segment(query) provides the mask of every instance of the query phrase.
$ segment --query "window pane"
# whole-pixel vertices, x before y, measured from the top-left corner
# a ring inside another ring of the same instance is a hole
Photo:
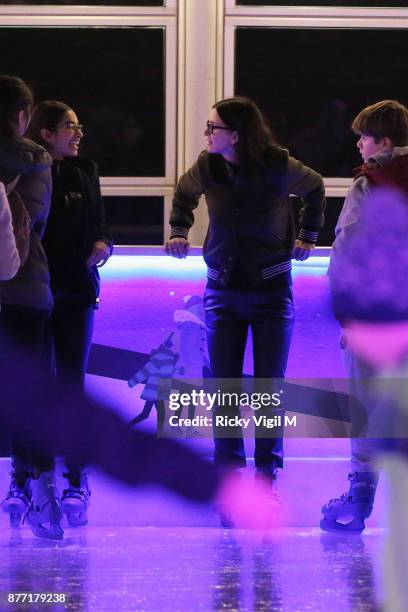
[[[327,198],[327,204],[325,214],[325,223],[323,228],[319,232],[319,236],[317,246],[330,247],[334,241],[335,235],[335,228],[344,202],[344,198],[335,197]],[[297,229],[298,229],[298,213],[302,205],[302,201],[298,198],[292,197],[291,200],[295,214],[294,216]]]
[[[5,28],[0,29],[0,73],[19,75],[33,86],[36,102],[46,99],[59,99],[72,106],[85,126],[83,153],[95,159],[103,176],[163,176],[165,160],[164,149],[164,28],[125,27],[121,28]]]
[[[113,6],[147,6],[151,7],[160,6],[165,6],[165,0],[106,0],[102,2],[99,0],[87,0],[83,4],[86,5]],[[11,4],[16,5],[75,5],[82,4],[79,0],[8,0],[0,2],[0,5],[7,5]]]
[[[293,155],[320,172],[325,176],[350,176],[353,169],[362,162],[356,147],[357,138],[350,130],[351,123],[356,114],[364,107],[382,99],[397,99],[406,105],[408,101],[408,80],[400,77],[406,73],[407,30],[365,30],[284,29],[239,27],[236,32],[235,92],[241,95],[247,95],[257,101],[268,116],[278,142],[287,147]]]
[[[408,7],[408,0],[342,0],[341,2],[338,0],[236,0],[236,5],[256,6],[321,6],[354,7],[367,7],[371,8],[376,7],[382,7],[386,8],[395,7]]]
[[[152,197],[148,196],[144,197],[117,197],[105,196],[104,199],[107,222],[115,243],[121,245],[159,245],[163,244],[164,237],[163,228],[164,198],[159,196]]]

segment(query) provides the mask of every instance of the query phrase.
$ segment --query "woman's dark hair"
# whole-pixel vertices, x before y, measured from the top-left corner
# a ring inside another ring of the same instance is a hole
[[[236,151],[240,164],[246,166],[250,173],[264,170],[267,154],[276,143],[271,131],[263,114],[255,102],[248,98],[243,96],[238,96],[225,99],[218,102],[213,105],[224,124],[233,130],[238,132],[239,138],[236,144]]]
[[[0,75],[0,134],[8,138],[15,138],[18,124],[18,112],[23,111],[30,115],[33,105],[33,95],[31,89],[23,80],[16,76]]]
[[[65,113],[72,110],[71,107],[60,101],[54,100],[47,100],[39,104],[34,108],[30,124],[26,135],[35,142],[47,148],[48,144],[41,136],[41,129],[47,129],[52,130],[57,127]]]

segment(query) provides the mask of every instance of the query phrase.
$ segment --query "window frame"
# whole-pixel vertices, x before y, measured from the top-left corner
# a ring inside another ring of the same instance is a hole
[[[177,120],[177,0],[166,0],[166,6],[156,7],[56,6],[8,5],[0,6],[0,27],[40,28],[77,27],[127,27],[164,27],[165,64],[164,68],[165,156],[165,171],[163,176],[151,177],[140,176],[120,177],[100,176],[102,195],[129,196],[138,196],[155,195],[164,197],[164,234],[166,239],[169,233],[167,221],[171,205],[171,199],[176,176]]]
[[[224,86],[223,97],[234,96],[235,38],[235,32],[238,27],[286,28],[297,29],[408,29],[408,9],[400,8],[389,9],[377,8],[312,7],[297,7],[277,6],[269,7],[237,6],[234,0],[225,0],[224,65]],[[352,182],[352,178],[324,177],[327,197],[345,197]]]
[[[5,15],[16,16],[23,16],[27,17],[28,7],[30,15],[41,16],[64,16],[81,15],[90,16],[94,15],[103,16],[118,16],[122,15],[141,16],[175,16],[177,8],[177,0],[165,0],[165,6],[113,6],[105,5],[101,6],[95,5],[57,5],[53,4],[41,5],[30,4],[12,5],[0,5],[0,18]]]
[[[393,7],[389,8],[381,7],[353,7],[331,6],[313,6],[313,0],[311,0],[311,6],[285,6],[282,0],[282,5],[276,6],[265,6],[237,5],[235,0],[225,0],[225,12],[226,16],[242,16],[287,18],[304,18],[308,19],[317,18],[341,19],[370,18],[377,19],[377,18],[390,20],[402,18],[407,13],[408,8],[400,7]]]

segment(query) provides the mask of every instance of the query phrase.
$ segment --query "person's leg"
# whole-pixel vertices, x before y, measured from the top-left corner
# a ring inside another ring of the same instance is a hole
[[[159,435],[163,430],[165,419],[165,405],[163,400],[157,400],[155,403],[157,414],[157,431]]]
[[[354,354],[347,346],[346,334],[341,337],[341,347],[343,351],[343,360],[349,380],[350,409],[352,423],[351,436],[351,471],[348,477],[350,483],[349,490],[338,498],[333,498],[321,508],[323,517],[320,523],[321,528],[326,531],[362,532],[365,527],[365,521],[372,513],[379,474],[376,461],[382,441],[381,439],[365,437],[370,428],[370,420],[375,410],[376,404],[376,394],[371,384],[375,375],[374,370]]]
[[[7,305],[3,305],[0,315],[0,344],[5,352],[15,357],[15,372],[18,373],[19,381],[23,382],[31,367],[36,367],[42,362],[43,356],[44,329],[47,316],[46,312],[38,309]],[[38,475],[45,470],[52,470],[54,466],[54,457],[46,456],[37,451],[34,453],[30,448],[26,440],[17,435],[11,439],[11,458],[12,468],[10,489],[1,505],[3,511],[9,513],[11,526],[18,527],[31,502],[31,478]]]
[[[211,377],[217,379],[241,379],[243,374],[243,367],[245,348],[247,339],[248,323],[242,316],[241,310],[242,292],[236,291],[207,289],[204,297],[205,317],[209,356],[211,367]],[[228,428],[228,434],[235,436],[226,438],[220,437],[221,428],[217,427],[214,440],[215,444],[214,462],[217,467],[221,469],[245,467],[246,463],[245,452],[241,427]],[[214,409],[213,420],[218,415],[234,416],[240,410],[219,406]]]
[[[151,412],[155,402],[147,400],[141,413],[140,413],[127,424],[131,426],[140,422],[147,419],[149,416]]]
[[[37,365],[42,357],[46,313],[41,310],[3,304],[0,313],[0,343],[5,353],[10,349],[10,353],[16,357],[15,371],[19,373],[20,380],[24,381],[25,371],[33,365]],[[12,440],[12,461],[13,477],[23,486],[26,479],[31,476],[32,466],[32,454],[25,441],[16,435]]]
[[[252,302],[251,311],[251,326],[253,339],[254,373],[255,379],[283,379],[285,375],[294,323],[294,311],[291,287],[286,286],[278,288],[253,292],[251,298]],[[277,468],[283,468],[283,433],[282,428],[269,429],[261,425],[256,429],[255,456],[255,464],[257,471],[267,475],[273,475]],[[256,415],[271,418],[277,414],[284,414],[281,410],[269,406],[258,410]],[[273,383],[269,392],[278,392]]]
[[[51,321],[52,334],[54,339],[56,372],[58,380],[62,383],[79,385],[83,389],[92,339],[95,308],[91,305],[83,305],[73,302],[57,301],[54,309]]]
[[[377,400],[375,391],[373,392],[371,383],[375,375],[374,369],[358,357],[347,347],[346,340],[343,339],[343,360],[349,381],[350,409],[352,421],[351,441],[351,472],[374,472],[378,475],[378,469],[376,465],[376,458],[382,443],[381,439],[365,437],[370,424],[370,419],[375,410]]]
[[[74,386],[84,389],[85,377],[89,356],[93,331],[95,308],[91,305],[84,305],[66,301],[56,300],[54,309],[50,324],[50,328],[54,346],[55,366],[56,379],[63,385]],[[66,470],[63,475],[67,480],[67,485],[62,494],[62,510],[66,514],[68,522],[71,527],[86,525],[88,521],[87,514],[91,493],[88,481],[88,470],[86,466],[75,464],[65,459]]]
[[[195,416],[196,407],[195,406],[192,402],[188,407],[188,419],[193,420]]]

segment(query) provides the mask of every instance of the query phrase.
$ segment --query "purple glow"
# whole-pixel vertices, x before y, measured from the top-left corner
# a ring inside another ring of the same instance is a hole
[[[106,265],[101,270],[101,274],[105,279],[116,278],[127,278],[135,276],[144,277],[152,277],[156,278],[164,275],[167,277],[191,278],[192,279],[206,277],[206,265],[201,255],[193,255],[181,260],[160,254],[140,255],[135,250],[135,254],[128,254],[128,249],[124,255],[117,249],[118,253],[113,256]],[[324,274],[329,262],[329,257],[325,256],[314,256],[304,262],[292,261],[294,274],[301,274],[305,273],[316,274]]]
[[[264,511],[255,516],[259,528],[269,526],[268,532],[228,531],[220,530],[218,517],[211,507],[189,504],[167,491],[144,487],[137,490],[121,487],[95,471],[91,474],[93,495],[88,529],[66,529],[65,540],[59,543],[35,540],[27,526],[11,537],[7,527],[0,530],[1,592],[66,592],[74,609],[180,610],[197,609],[253,609],[318,610],[355,608],[374,609],[378,607],[378,587],[374,579],[384,539],[383,530],[371,527],[384,527],[384,495],[380,484],[375,509],[363,538],[355,535],[351,540],[319,533],[320,505],[344,490],[349,440],[343,439],[287,439],[285,467],[278,480],[278,489],[284,508],[271,519]],[[94,342],[147,354],[161,342],[174,327],[173,314],[175,309],[182,308],[184,295],[202,295],[205,288],[205,265],[200,254],[181,261],[150,253],[138,255],[116,254],[102,270],[102,301],[96,320]],[[334,377],[343,375],[338,346],[338,326],[331,315],[326,272],[328,256],[316,256],[305,262],[294,262],[293,270],[296,323],[288,370],[288,377]],[[144,405],[135,389],[130,389],[125,381],[93,375],[87,378],[88,389],[115,405],[124,418],[132,418]],[[188,440],[199,453],[211,456],[212,440]],[[9,477],[9,466],[4,459],[0,471],[1,490],[6,491]],[[252,505],[258,501],[244,490],[233,492],[237,501]],[[251,346],[249,342],[245,364],[246,372],[252,371]],[[244,479],[253,479],[253,462],[250,458]],[[253,441],[245,440],[248,458],[253,454]],[[153,430],[155,419],[153,412],[146,426]]]

